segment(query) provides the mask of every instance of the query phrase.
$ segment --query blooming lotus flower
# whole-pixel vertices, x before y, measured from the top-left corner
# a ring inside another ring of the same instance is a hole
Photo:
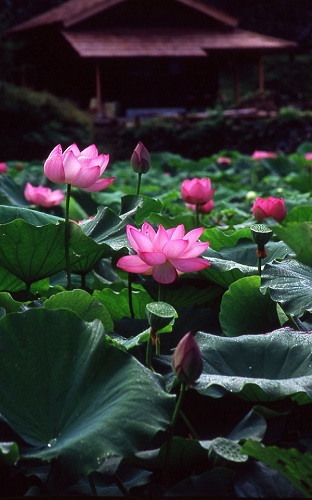
[[[6,173],[7,171],[7,164],[3,162],[0,162],[0,173]]]
[[[260,197],[256,199],[252,208],[252,212],[254,216],[258,222],[262,222],[265,218],[272,217],[278,222],[280,222],[285,218],[286,214],[286,210],[285,203],[283,198],[276,198],[271,196],[267,199],[265,199]]]
[[[208,214],[212,211],[214,207],[214,203],[213,200],[211,200],[205,203],[206,204],[197,205],[186,203],[186,207],[191,210],[194,211],[198,210],[197,211],[204,214]]]
[[[311,161],[312,159],[312,153],[310,152],[309,152],[305,154],[305,158],[307,161]]]
[[[252,159],[257,160],[262,160],[268,158],[276,158],[276,154],[274,152],[270,152],[259,150],[255,150],[257,151],[254,151],[251,157]]]
[[[215,190],[211,188],[211,182],[209,178],[194,178],[191,180],[187,179],[183,181],[181,187],[181,191],[182,199],[187,203],[198,205],[199,204],[203,204],[211,200],[213,196]]]
[[[150,168],[151,162],[150,154],[141,141],[140,141],[134,150],[130,160],[132,168],[133,168],[134,172],[144,174],[148,172]]]
[[[179,342],[174,352],[172,360],[172,367],[179,381],[186,384],[194,384],[201,374],[203,369],[203,363],[200,351],[198,345],[191,332],[189,332]]]
[[[185,229],[183,224],[167,230],[160,224],[157,233],[149,223],[144,222],[141,231],[131,225],[127,225],[126,229],[129,242],[137,254],[121,257],[117,263],[117,267],[131,273],[136,273],[148,275],[152,275],[157,282],[164,284],[168,284],[174,282],[179,274],[186,272],[196,272],[204,269],[210,265],[208,261],[198,257],[208,248],[209,242],[197,242],[203,231],[203,227],[192,230],[185,234]]]
[[[107,166],[109,159],[109,155],[98,155],[98,150],[94,144],[80,151],[76,144],[72,144],[63,153],[61,145],[56,146],[51,152],[44,164],[44,172],[48,179],[57,184],[68,184],[82,189],[86,191],[93,192],[99,191],[106,188],[113,182],[115,178],[100,178]]]
[[[24,195],[27,201],[36,205],[40,205],[46,207],[50,207],[58,205],[64,200],[65,194],[60,190],[53,190],[53,191],[49,188],[45,187],[41,185],[37,187],[33,186],[31,183],[27,182],[24,191]]]

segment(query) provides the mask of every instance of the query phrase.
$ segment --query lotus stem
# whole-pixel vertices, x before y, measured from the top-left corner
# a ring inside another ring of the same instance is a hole
[[[133,308],[132,291],[132,277],[131,273],[128,273],[128,299],[129,307],[131,318],[135,318],[134,310]]]
[[[70,229],[69,214],[70,197],[71,191],[71,185],[67,184],[66,202],[65,211],[65,259],[66,263],[67,283],[67,290],[71,290],[71,272],[70,267],[69,246],[69,241],[70,237],[69,232]]]
[[[138,175],[138,179],[137,188],[136,195],[138,196],[140,192],[141,183],[142,173],[143,172],[139,172]]]

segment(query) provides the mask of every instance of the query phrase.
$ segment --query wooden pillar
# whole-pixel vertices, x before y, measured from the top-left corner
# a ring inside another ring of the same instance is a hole
[[[240,99],[240,74],[238,62],[236,60],[234,68],[234,95],[235,103],[238,103]]]
[[[98,114],[102,114],[102,97],[101,78],[101,74],[100,65],[98,62],[96,65],[96,96],[97,108],[97,112]]]
[[[265,88],[264,79],[264,70],[263,55],[261,54],[259,54],[258,61],[258,83],[259,91],[260,93],[264,92],[264,86]]]

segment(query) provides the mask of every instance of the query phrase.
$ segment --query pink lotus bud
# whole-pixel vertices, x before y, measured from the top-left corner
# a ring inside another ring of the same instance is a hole
[[[273,152],[264,151],[260,150],[261,151],[258,150],[254,151],[251,157],[252,159],[260,161],[267,158],[276,158],[276,154]]]
[[[187,179],[182,182],[181,189],[181,196],[185,203],[196,204],[194,205],[204,204],[212,199],[215,190],[211,188],[211,182],[209,178],[194,178],[191,180]]]
[[[311,161],[312,159],[312,153],[310,152],[309,152],[305,154],[305,158],[307,161]]]
[[[7,167],[6,163],[2,162],[0,162],[0,173],[6,173],[7,171]]]
[[[275,198],[271,196],[267,199],[265,199],[260,197],[256,199],[252,208],[252,212],[257,221],[261,222],[265,219],[270,217],[274,218],[277,222],[281,222],[285,218],[286,214],[286,210],[285,203],[283,198]]]
[[[231,159],[228,157],[218,157],[217,162],[219,164],[226,164],[230,165],[231,163]]]
[[[133,168],[134,172],[144,174],[148,172],[150,168],[151,162],[150,154],[141,141],[140,141],[134,150],[130,160],[132,168]]]
[[[203,364],[201,354],[198,345],[191,332],[189,332],[181,339],[177,346],[173,355],[172,362],[173,369],[179,381],[186,384],[194,384],[201,374],[203,369]]]

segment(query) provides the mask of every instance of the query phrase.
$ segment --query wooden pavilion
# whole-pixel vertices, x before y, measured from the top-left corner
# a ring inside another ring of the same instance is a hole
[[[97,113],[102,113],[104,102],[119,102],[122,115],[132,108],[170,108],[185,109],[192,108],[203,109],[214,103],[218,90],[218,75],[223,66],[230,60],[235,73],[235,95],[238,100],[240,89],[240,64],[247,62],[257,65],[259,90],[264,91],[263,56],[278,52],[292,52],[296,47],[295,43],[239,29],[238,20],[198,0],[69,0],[64,4],[14,27],[8,34],[23,40],[23,48],[19,53],[21,70],[20,83],[39,90],[45,89],[62,97],[69,97],[85,109],[92,103]]]

